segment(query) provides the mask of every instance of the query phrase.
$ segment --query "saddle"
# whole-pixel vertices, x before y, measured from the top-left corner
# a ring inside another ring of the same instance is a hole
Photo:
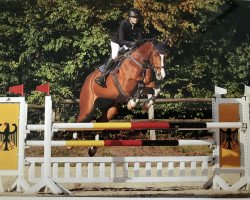
[[[119,69],[122,63],[126,58],[128,53],[132,52],[131,51],[131,50],[126,51],[124,50],[120,52],[119,51],[119,56],[115,59],[114,59],[111,61],[110,62],[108,66],[105,66],[105,63],[103,64],[99,67],[98,68],[100,72],[109,74],[112,71],[117,68],[118,69]],[[106,72],[105,67],[109,69]]]
[[[107,77],[110,73],[111,74],[116,88],[118,89],[119,93],[118,98],[118,102],[123,103],[127,102],[131,99],[134,98],[138,98],[141,92],[145,85],[144,85],[143,81],[139,82],[136,89],[135,94],[133,97],[128,96],[123,90],[119,82],[117,75],[117,73],[123,62],[126,58],[128,58],[132,59],[130,55],[130,54],[134,49],[133,47],[132,49],[126,50],[119,52],[119,56],[115,59],[110,62],[109,65],[110,66],[105,66],[105,64],[101,65],[98,69],[102,72],[104,72]],[[109,68],[108,69],[106,72],[105,67]],[[145,76],[145,72],[143,73],[144,75],[142,76]]]

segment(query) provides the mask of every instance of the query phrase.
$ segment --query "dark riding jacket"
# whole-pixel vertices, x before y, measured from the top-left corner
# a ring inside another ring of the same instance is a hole
[[[130,47],[132,46],[134,41],[139,40],[139,41],[143,39],[143,28],[142,24],[138,22],[138,23],[133,26],[132,25],[127,18],[121,22],[118,30],[112,38],[111,41],[116,43],[120,45],[120,46],[127,45],[125,46]]]

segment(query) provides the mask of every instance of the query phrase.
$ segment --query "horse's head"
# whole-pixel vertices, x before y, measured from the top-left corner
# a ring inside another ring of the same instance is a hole
[[[142,54],[146,55],[147,59],[147,66],[151,68],[155,73],[157,81],[158,80],[160,80],[164,78],[166,74],[164,68],[164,58],[167,45],[166,43],[160,42],[156,42],[152,40],[151,41],[147,41],[140,46],[138,50],[142,56]]]
[[[166,47],[166,43],[160,42],[161,43],[157,43],[153,42],[153,46],[149,56],[149,62],[156,75],[157,80],[160,80],[164,78],[166,74],[164,68],[164,59]]]

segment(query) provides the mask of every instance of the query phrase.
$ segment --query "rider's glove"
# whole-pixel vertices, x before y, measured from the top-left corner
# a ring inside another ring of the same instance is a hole
[[[135,46],[135,42],[130,42],[129,45],[126,45],[130,48],[131,48]]]

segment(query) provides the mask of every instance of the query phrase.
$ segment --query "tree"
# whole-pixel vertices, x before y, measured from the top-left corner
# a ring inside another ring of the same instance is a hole
[[[19,67],[19,54],[23,51],[22,44],[22,35],[25,15],[22,1],[15,0],[17,1],[0,1],[0,13],[1,11],[0,20],[0,90],[2,95],[5,96],[9,85],[23,82],[22,77],[22,68]]]
[[[243,86],[247,83],[247,76],[249,56],[244,51],[248,49],[249,39],[249,29],[239,32],[244,27],[249,27],[243,25],[242,22],[249,23],[249,10],[245,6],[241,6],[231,1],[209,0],[204,1],[202,0],[194,1],[190,0],[176,1],[142,0],[135,0],[135,6],[141,9],[144,16],[144,21],[148,32],[153,36],[163,40],[169,39],[173,45],[166,65],[168,73],[166,81],[162,83],[164,92],[161,94],[165,97],[207,97],[213,94],[214,85],[218,85],[229,88],[232,94],[241,95]],[[238,43],[231,42],[237,35]],[[232,60],[239,64],[237,67]]]
[[[142,11],[147,37],[152,37],[162,40],[168,39],[171,47],[169,55],[166,61],[167,79],[161,83],[163,91],[161,97],[203,97],[212,96],[214,84],[229,88],[232,94],[241,95],[243,89],[243,85],[249,82],[249,44],[249,29],[243,27],[249,27],[249,7],[239,5],[231,1],[211,0],[199,0],[195,1],[189,0],[174,1],[164,0],[131,0],[127,1],[117,0],[106,1],[74,0],[65,1],[61,0],[28,0],[24,1],[18,0],[1,0],[0,5],[1,10],[0,21],[0,43],[1,95],[6,96],[7,88],[11,85],[24,83],[28,100],[33,103],[44,100],[39,92],[32,92],[37,85],[47,82],[51,83],[51,92],[54,101],[59,102],[65,98],[78,98],[82,83],[88,74],[104,62],[110,52],[109,40],[116,30],[121,20],[125,17],[129,8],[136,7]]]

